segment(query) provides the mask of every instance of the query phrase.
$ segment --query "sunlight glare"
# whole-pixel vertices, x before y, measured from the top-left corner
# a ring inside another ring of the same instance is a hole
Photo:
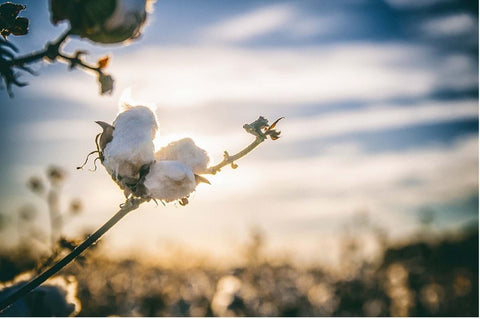
[[[142,98],[137,97],[139,96],[133,97],[132,92],[132,88],[130,87],[125,88],[120,95],[118,107],[119,109],[119,113],[124,112],[127,108],[128,110],[128,106],[136,106],[140,105],[144,106],[148,108],[155,114],[156,114],[157,107],[156,103],[149,100],[144,97]]]

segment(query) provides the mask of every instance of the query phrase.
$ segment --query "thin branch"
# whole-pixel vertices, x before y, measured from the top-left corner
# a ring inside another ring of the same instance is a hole
[[[218,164],[214,166],[207,168],[207,174],[215,174],[221,170],[221,168],[222,168],[228,165],[234,165],[231,167],[236,167],[235,163],[234,162],[248,154],[250,152],[263,142],[267,138],[261,137],[257,137],[254,142],[253,142],[242,150],[235,154],[231,156],[229,154],[226,150],[224,153],[224,159]]]
[[[224,166],[231,165],[234,170],[237,166],[234,162],[248,154],[250,152],[263,142],[269,137],[273,140],[275,140],[279,138],[281,132],[274,130],[277,124],[283,117],[276,120],[273,124],[269,125],[268,120],[261,116],[257,120],[249,124],[245,124],[243,127],[248,133],[253,135],[256,137],[254,141],[246,147],[237,153],[233,155],[229,155],[227,151],[224,152],[224,157],[222,161],[218,164],[214,166],[207,168],[205,174],[215,174],[221,170]]]
[[[46,45],[46,47],[42,50],[28,54],[24,56],[14,58],[6,62],[10,66],[21,66],[25,64],[32,63],[47,57],[52,60],[53,60],[58,56],[61,45],[67,40],[71,33],[69,28],[65,33],[60,36],[57,40]]]
[[[80,56],[78,53],[74,56],[69,56],[61,52],[58,52],[57,59],[62,60],[70,64],[70,68],[73,68],[79,66],[85,69],[96,72],[100,75],[103,74],[102,69],[101,67],[95,66],[90,65],[81,60]]]
[[[15,68],[34,74],[32,70],[25,65],[46,59],[52,62],[60,61],[68,63],[71,69],[78,67],[94,72],[98,75],[98,79],[101,87],[101,94],[110,93],[113,88],[113,80],[110,75],[104,73],[103,69],[107,63],[102,64],[92,65],[86,63],[81,57],[87,52],[78,50],[72,55],[68,55],[61,51],[62,46],[71,34],[70,28],[56,40],[47,44],[43,50],[42,50],[18,57],[14,57],[14,55],[7,50],[0,48],[0,75],[6,84],[8,95],[13,96],[11,89],[12,84],[19,86],[24,86],[28,84],[17,80],[18,75],[14,71]],[[14,46],[3,40],[0,45],[8,46],[11,50],[16,51]]]
[[[7,309],[14,303],[40,285],[68,264],[94,243],[106,232],[130,212],[136,209],[144,202],[149,199],[137,198],[129,198],[117,213],[100,228],[66,256],[54,265],[36,277],[19,289],[0,302],[0,313]]]
[[[79,66],[86,69],[99,73],[103,73],[102,72],[100,67],[90,65],[81,60],[81,56],[84,52],[80,51],[74,56],[70,56],[65,54],[61,51],[61,47],[71,34],[71,30],[69,29],[56,40],[54,42],[47,44],[43,50],[26,55],[22,57],[14,58],[8,61],[8,65],[21,67],[25,64],[35,62],[40,59],[47,58],[50,60],[55,61],[56,59],[66,61],[64,62],[70,63],[71,67]]]

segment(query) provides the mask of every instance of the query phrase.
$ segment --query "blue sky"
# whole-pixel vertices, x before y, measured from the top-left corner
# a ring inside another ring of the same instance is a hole
[[[98,46],[82,40],[72,40],[65,50],[88,49],[92,60],[107,53],[113,56],[108,69],[116,80],[114,95],[100,97],[94,77],[79,71],[68,72],[63,64],[38,64],[39,77],[24,76],[30,86],[16,89],[13,100],[0,92],[2,148],[0,175],[3,181],[0,191],[5,211],[13,214],[25,201],[35,201],[23,185],[30,175],[40,175],[48,164],[59,164],[70,172],[65,197],[80,197],[86,205],[84,217],[70,223],[64,231],[73,233],[84,227],[97,227],[113,213],[122,199],[122,194],[102,169],[94,173],[74,169],[94,147],[93,140],[98,131],[94,120],[114,121],[120,96],[128,88],[136,101],[155,105],[160,128],[158,146],[179,137],[190,136],[209,152],[213,163],[220,160],[224,149],[234,153],[251,141],[240,127],[262,115],[270,119],[286,116],[279,126],[284,135],[279,141],[266,143],[239,163],[239,170],[226,169],[211,179],[213,186],[200,186],[187,207],[146,205],[111,232],[106,240],[120,251],[134,251],[141,240],[146,251],[158,254],[164,242],[179,242],[195,249],[227,253],[229,247],[242,241],[253,225],[264,229],[273,249],[286,249],[314,259],[328,258],[314,253],[332,245],[358,211],[367,211],[372,221],[385,228],[393,239],[407,238],[418,230],[418,213],[427,207],[435,211],[435,227],[449,232],[465,224],[478,222],[478,3],[473,1],[431,0],[343,1],[210,1],[158,0],[141,39],[126,46]],[[27,36],[10,39],[24,52],[36,49],[60,34],[66,26],[49,25],[47,1],[22,1],[28,6],[23,15],[31,19],[31,31]]]

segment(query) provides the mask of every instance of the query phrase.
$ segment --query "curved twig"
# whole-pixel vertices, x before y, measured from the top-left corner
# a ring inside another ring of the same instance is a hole
[[[78,49],[73,55],[68,55],[61,51],[62,46],[68,39],[71,34],[71,30],[69,29],[56,40],[47,44],[44,49],[20,57],[16,57],[11,53],[6,50],[0,50],[3,56],[0,59],[0,74],[3,78],[9,95],[13,96],[11,89],[12,84],[19,86],[24,86],[28,83],[19,82],[17,78],[18,76],[14,71],[15,68],[25,71],[31,74],[36,75],[34,71],[27,67],[27,64],[37,62],[43,59],[53,62],[60,61],[68,63],[71,69],[78,67],[82,68],[86,70],[96,72],[101,85],[101,92],[102,94],[111,92],[113,81],[109,75],[103,72],[104,65],[92,65],[85,62],[81,56],[87,53]],[[6,41],[1,41],[0,46],[5,46],[16,52],[16,47]]]
[[[53,42],[47,44],[45,48],[42,50],[25,55],[20,57],[14,58],[6,62],[7,65],[12,66],[24,66],[24,64],[32,63],[42,59],[46,57],[53,61],[58,55],[60,48],[70,35],[72,30],[68,29],[66,32],[61,35],[58,39]]]

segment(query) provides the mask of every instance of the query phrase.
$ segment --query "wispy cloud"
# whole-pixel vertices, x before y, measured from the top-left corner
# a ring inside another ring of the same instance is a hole
[[[389,5],[395,8],[400,9],[416,9],[428,7],[439,4],[453,1],[451,0],[420,0],[422,1],[414,0],[385,0]]]
[[[344,22],[347,18],[342,13],[331,13],[327,15],[312,15],[299,9],[291,4],[277,4],[265,7],[261,7],[247,13],[231,17],[227,19],[208,26],[200,31],[200,36],[206,43],[225,43],[229,44],[247,41],[271,34],[275,32],[281,32],[284,37],[289,38],[305,38],[314,36],[327,34],[344,26]],[[353,17],[348,18],[351,21]]]
[[[281,129],[284,133],[282,140],[287,143],[302,143],[313,139],[326,138],[369,132],[375,132],[419,125],[426,125],[461,120],[478,118],[478,104],[476,100],[467,100],[463,101],[435,102],[423,102],[413,105],[374,105],[370,107],[348,111],[341,111],[306,117],[294,117],[282,122]],[[155,141],[157,147],[184,137],[193,136],[198,144],[208,150],[212,156],[220,156],[226,146],[237,148],[248,143],[250,137],[239,131],[240,125],[235,118],[220,118],[211,116],[215,111],[194,111],[189,111],[190,116],[186,119],[183,112],[174,112],[168,115],[160,112],[159,122],[161,130],[159,135]],[[38,141],[43,142],[62,141],[72,143],[76,145],[93,145],[91,137],[96,135],[99,129],[93,122],[82,120],[49,120],[23,123],[19,124],[13,128],[17,133],[16,137],[26,141]],[[258,108],[257,113],[269,113],[265,108]],[[244,121],[250,120],[245,117]]]
[[[425,22],[421,26],[421,30],[426,34],[430,36],[438,37],[466,35],[475,35],[475,33],[478,28],[478,20],[469,14],[463,13],[452,15],[441,17],[431,19]]]
[[[307,158],[257,164],[254,169],[259,176],[269,175],[268,179],[256,180],[257,187],[264,188],[268,185],[278,185],[281,189],[272,190],[272,194],[281,191],[286,200],[290,197],[286,194],[291,193],[291,199],[296,197],[295,188],[299,187],[307,198],[313,199],[331,198],[332,202],[339,197],[361,197],[367,202],[374,202],[386,204],[391,208],[396,207],[408,207],[426,205],[460,199],[475,193],[478,188],[478,142],[475,133],[464,138],[458,139],[456,143],[450,146],[432,144],[426,148],[407,151],[392,151],[387,153],[373,154],[367,152],[358,147],[354,147],[342,152],[335,147],[325,152],[320,156]],[[261,196],[267,196],[266,189]],[[304,180],[299,177],[306,173]]]
[[[288,132],[288,139],[295,140],[319,137],[329,137],[347,134],[371,131],[379,131],[387,129],[393,129],[417,125],[446,122],[465,119],[473,119],[478,118],[478,104],[476,100],[468,100],[470,101],[429,102],[406,106],[374,106],[358,110],[341,112],[287,121],[283,125],[283,130]]]
[[[428,95],[440,88],[471,89],[478,85],[476,70],[472,67],[470,59],[459,56],[447,64],[444,57],[437,57],[425,48],[416,45],[357,43],[340,45],[299,49],[246,49],[204,46],[170,47],[149,47],[131,54],[117,55],[112,63],[111,71],[116,77],[116,94],[126,87],[131,87],[137,96],[143,99],[156,102],[161,107],[201,107],[211,104],[234,105],[294,105],[310,103],[326,103],[352,100],[372,102],[400,97],[419,97]],[[81,92],[96,90],[95,83],[84,78],[68,78],[63,75],[43,80],[41,86],[29,88],[39,90],[39,94],[55,94],[65,99],[70,98],[95,106],[102,102]],[[135,60],[135,72],[131,72],[131,62]]]
[[[38,121],[19,123],[13,130],[17,132],[16,137],[27,140],[44,141],[74,141],[83,139],[87,136],[95,135],[98,128],[92,121],[76,119],[70,119],[66,120],[50,120]]]
[[[205,38],[216,41],[225,41],[230,42],[243,41],[270,33],[283,27],[296,16],[296,11],[294,7],[290,5],[280,4],[282,5],[273,5],[254,10],[254,11],[231,18],[208,27],[207,29],[203,31]]]

